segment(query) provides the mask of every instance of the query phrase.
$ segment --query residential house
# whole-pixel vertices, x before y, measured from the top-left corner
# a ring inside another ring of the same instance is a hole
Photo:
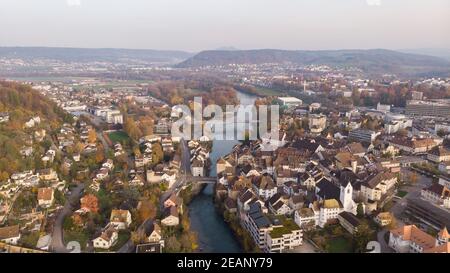
[[[416,138],[405,138],[395,137],[391,139],[390,138],[389,142],[392,146],[396,147],[401,150],[411,154],[424,154],[431,150],[434,147],[438,145],[433,139],[427,138],[420,139]]]
[[[127,210],[113,209],[111,213],[110,220],[110,224],[114,226],[116,229],[120,230],[127,229],[131,223],[132,221],[131,217],[131,213]]]
[[[205,176],[205,166],[204,162],[196,158],[194,158],[194,159],[191,163],[191,172],[193,176]]]
[[[450,209],[450,189],[442,184],[434,183],[430,186],[425,188],[421,191],[421,197],[426,200],[432,203],[447,209]]]
[[[278,186],[282,186],[285,182],[292,181],[297,181],[298,172],[287,169],[284,169],[280,167],[278,167],[277,169],[276,167],[275,175],[276,185]]]
[[[446,161],[450,161],[450,150],[444,147],[440,146],[436,146],[429,151],[427,155],[427,159],[433,162],[438,163]]]
[[[48,169],[43,169],[38,171],[39,176],[40,180],[47,181],[58,180],[58,178],[57,174],[55,170],[51,168],[46,168]]]
[[[225,170],[233,168],[233,165],[229,162],[223,158],[219,158],[221,159],[217,160],[216,167],[216,173],[218,174],[222,174],[220,173],[227,171]]]
[[[176,207],[179,212],[179,213],[183,213],[183,202],[182,198],[178,196],[174,193],[172,193],[171,196],[164,201],[164,206],[165,208]]]
[[[135,173],[134,174],[130,174],[129,181],[129,185],[135,187],[139,187],[143,186],[145,181],[142,175]]]
[[[51,207],[54,201],[54,189],[52,188],[39,188],[38,191],[38,195],[37,200],[38,198],[38,205],[41,207],[46,208]]]
[[[275,183],[271,177],[267,175],[261,175],[263,176],[254,177],[252,180],[253,188],[257,195],[263,199],[263,200],[267,200],[277,193],[277,188]]]
[[[375,216],[374,220],[378,225],[382,227],[390,225],[392,223],[393,219],[394,216],[389,212],[381,212]]]
[[[369,176],[361,185],[360,192],[364,202],[375,202],[379,203],[378,206],[382,205],[383,202],[388,199],[393,195],[396,183],[397,183],[397,176],[395,173],[387,172],[382,172],[377,174]]]
[[[11,245],[17,245],[17,244],[21,237],[19,226],[20,225],[16,225],[12,226],[0,227],[0,241]]]
[[[172,207],[167,207],[163,212],[163,218],[161,221],[162,225],[167,226],[175,226],[179,225],[179,214],[176,206],[170,206]]]
[[[352,154],[359,157],[363,157],[368,149],[364,148],[362,144],[358,142],[354,142],[352,143],[351,143],[346,146],[346,150]]]
[[[301,209],[297,209],[294,213],[294,220],[296,224],[300,227],[305,230],[307,230],[315,228],[318,224],[318,216],[319,212],[315,212],[313,208],[299,208]]]
[[[115,245],[117,243],[118,239],[118,234],[117,230],[113,225],[109,225],[101,234],[101,235],[93,240],[93,244],[94,248],[104,249],[108,249]]]
[[[278,193],[274,195],[267,201],[269,210],[274,214],[277,215],[284,215],[291,214],[292,210],[288,205],[288,199],[284,198],[281,194]]]

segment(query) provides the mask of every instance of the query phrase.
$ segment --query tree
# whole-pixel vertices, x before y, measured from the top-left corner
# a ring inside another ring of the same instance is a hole
[[[165,245],[166,247],[166,251],[170,253],[175,253],[180,252],[181,248],[181,244],[175,236],[172,236],[168,238]]]
[[[362,203],[359,203],[357,206],[357,215],[359,218],[363,218],[364,216],[364,208]]]
[[[353,236],[353,245],[355,252],[362,252],[366,250],[367,243],[372,240],[373,232],[373,231],[369,226],[367,223],[363,222],[357,228]]]
[[[2,182],[8,180],[9,176],[9,174],[5,171],[0,171],[0,181]]]
[[[96,164],[97,163],[102,163],[104,161],[105,157],[103,147],[99,147],[96,152],[95,157]]]
[[[164,156],[164,153],[162,147],[160,143],[156,143],[152,145],[152,161],[154,164],[158,164],[159,163],[163,160]]]
[[[124,120],[124,129],[127,134],[134,140],[138,140],[142,135],[142,133],[138,126],[137,126],[135,121],[130,117],[126,116]]]
[[[139,218],[142,222],[149,218],[153,218],[156,217],[156,206],[149,200],[142,200],[138,211],[139,217]]]
[[[83,208],[87,208],[92,213],[97,213],[99,210],[98,199],[95,195],[91,194],[86,194],[80,201],[82,209]]]
[[[132,242],[136,245],[141,243],[145,241],[145,236],[143,232],[139,232],[135,231],[133,232],[131,232],[131,234],[130,238]]]
[[[95,143],[97,140],[97,136],[95,130],[91,129],[90,131],[89,129],[88,138],[88,142],[91,143]]]

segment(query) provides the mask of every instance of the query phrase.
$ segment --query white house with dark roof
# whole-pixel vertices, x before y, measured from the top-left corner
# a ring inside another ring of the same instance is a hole
[[[93,244],[94,248],[104,249],[108,249],[115,245],[117,243],[118,239],[118,234],[117,230],[114,226],[110,225],[108,225],[106,229],[102,231],[101,235],[93,240]]]
[[[254,191],[256,192],[258,196],[262,198],[263,200],[267,200],[277,193],[277,188],[275,183],[271,177],[267,175],[263,175],[263,176],[254,177],[252,181]]]

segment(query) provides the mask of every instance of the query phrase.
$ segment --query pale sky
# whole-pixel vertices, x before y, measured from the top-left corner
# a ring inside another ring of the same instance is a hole
[[[450,0],[445,0],[0,0],[0,46],[41,46],[170,49],[194,51],[224,47],[235,47],[241,49],[267,48],[290,49],[330,49],[381,48],[394,49],[417,48],[450,48]]]

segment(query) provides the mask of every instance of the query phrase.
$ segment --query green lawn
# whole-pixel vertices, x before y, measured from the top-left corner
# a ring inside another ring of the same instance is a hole
[[[328,249],[327,247],[328,252],[333,253],[351,253],[351,240],[349,240],[343,237],[336,237],[338,238],[331,239],[328,243]]]
[[[403,198],[404,197],[409,193],[406,191],[398,191],[396,195],[399,197]]]
[[[272,89],[260,87],[256,87],[257,94],[263,96],[279,96],[283,94],[283,92]]]
[[[122,143],[124,141],[128,141],[129,137],[125,132],[121,131],[115,131],[117,132],[112,132],[108,134],[108,136],[113,143]]]

